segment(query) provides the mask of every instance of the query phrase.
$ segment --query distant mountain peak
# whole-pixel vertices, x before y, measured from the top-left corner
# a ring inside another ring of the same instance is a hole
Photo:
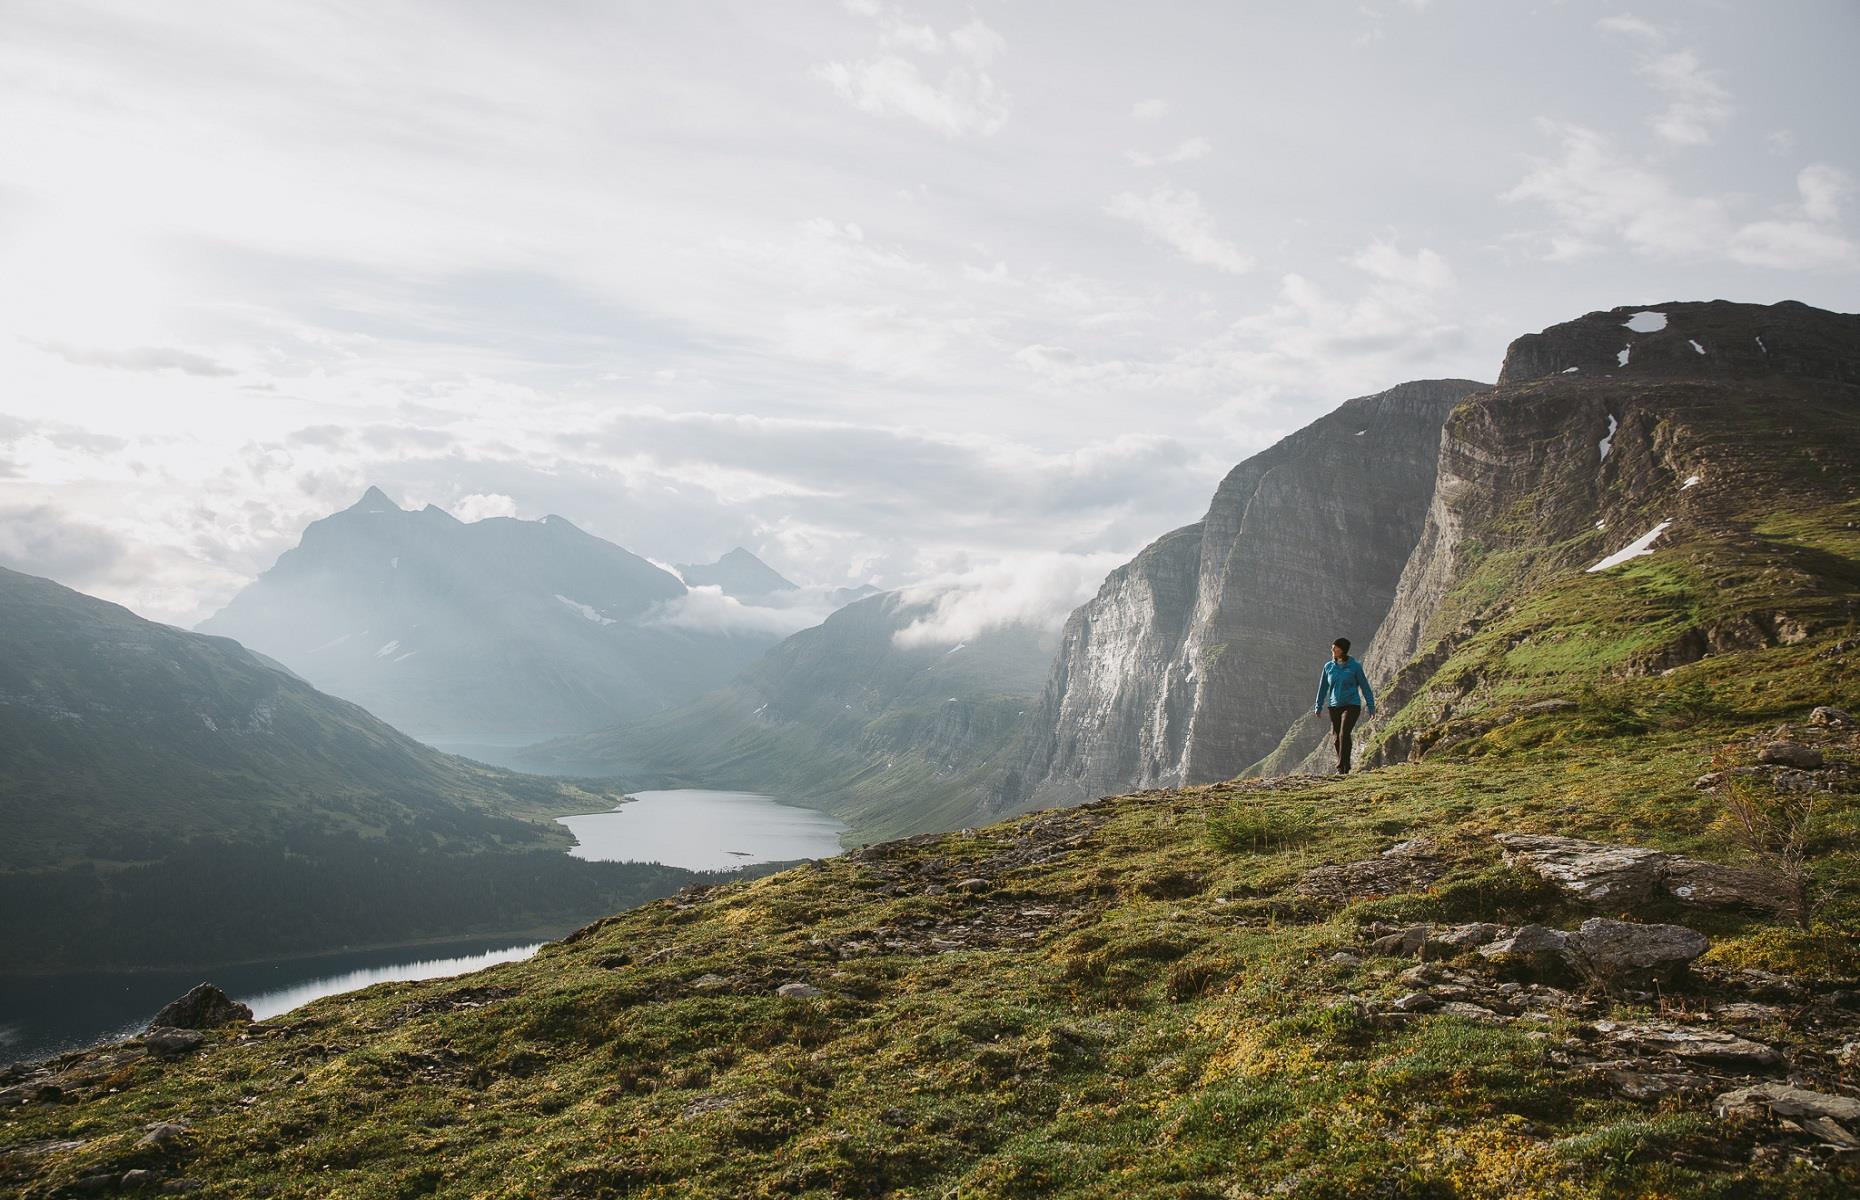
[[[377,486],[370,485],[359,500],[346,511],[352,512],[405,512]]]
[[[678,564],[677,570],[689,586],[717,586],[727,595],[739,600],[763,597],[779,592],[798,590],[797,585],[784,577],[745,548],[737,546],[711,564]]]

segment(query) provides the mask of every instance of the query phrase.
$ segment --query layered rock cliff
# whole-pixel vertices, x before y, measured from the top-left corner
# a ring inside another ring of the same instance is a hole
[[[1486,385],[1463,379],[1409,382],[1373,396],[1358,398],[1235,467],[1219,487],[1203,521],[1167,534],[1108,577],[1096,598],[1073,613],[1017,765],[999,782],[1002,807],[1075,803],[1130,788],[1200,782],[1232,777],[1272,749],[1290,720],[1309,707],[1318,667],[1332,638],[1346,635],[1362,646],[1381,620],[1423,521],[1433,489],[1441,425],[1457,402]]]
[[[1459,649],[1527,602],[1536,586],[1641,544],[1651,553],[1698,539],[1769,554],[1749,510],[1765,496],[1791,496],[1798,507],[1852,499],[1859,467],[1851,434],[1860,388],[1860,318],[1787,302],[1771,306],[1715,302],[1629,306],[1587,315],[1513,341],[1495,389],[1468,400],[1444,424],[1434,496],[1388,612],[1364,663],[1374,680],[1390,680],[1385,712],[1419,701],[1372,762],[1419,754],[1416,733],[1492,700],[1494,681],[1459,664],[1445,671]],[[1804,613],[1752,611],[1649,635],[1651,644],[1616,668],[1629,672],[1802,635]],[[1320,765],[1318,734],[1294,725],[1260,770],[1269,775]],[[1777,454],[1778,434],[1790,453]]]

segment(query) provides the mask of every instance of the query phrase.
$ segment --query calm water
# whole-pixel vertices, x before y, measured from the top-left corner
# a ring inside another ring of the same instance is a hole
[[[536,943],[505,938],[470,940],[180,972],[89,972],[27,977],[0,977],[0,1062],[30,1059],[140,1031],[161,1006],[206,979],[252,1007],[258,1020],[268,1018],[318,998],[382,982],[454,975],[534,954]],[[614,812],[560,818],[580,842],[570,853],[589,860],[657,862],[698,870],[727,869],[754,863],[828,857],[838,854],[844,825],[832,817],[754,793],[683,789],[641,792]]]
[[[841,852],[839,836],[847,827],[828,814],[783,803],[761,794],[691,789],[639,792],[613,812],[559,818],[580,842],[569,853],[588,860],[654,862],[697,870],[728,869],[752,863],[831,857]]]
[[[253,1008],[257,1019],[278,1015],[317,998],[387,981],[424,979],[467,973],[496,963],[530,957],[540,943],[503,939],[480,939],[176,972],[88,972],[43,976],[0,978],[0,1062],[32,1059],[141,1031],[159,1008],[202,981],[211,981]]]

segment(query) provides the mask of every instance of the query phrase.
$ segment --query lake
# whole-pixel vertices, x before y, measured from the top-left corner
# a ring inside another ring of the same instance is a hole
[[[140,1031],[160,1007],[206,979],[253,1008],[257,1020],[277,1015],[318,998],[392,980],[413,980],[461,974],[533,954],[538,942],[507,937],[473,939],[183,971],[77,972],[40,976],[0,977],[0,1063],[33,1059]],[[830,857],[841,852],[839,836],[847,827],[830,816],[755,793],[682,789],[638,792],[613,812],[561,818],[579,842],[569,853],[588,860],[653,862],[699,870],[729,869],[756,863]]]
[[[386,981],[424,979],[461,974],[532,955],[541,943],[507,938],[474,939],[182,971],[76,972],[40,976],[0,977],[0,1062],[29,1060],[141,1031],[158,1009],[202,981],[210,981],[251,1007],[260,1021],[316,999]]]
[[[595,861],[655,862],[696,870],[728,869],[754,863],[831,857],[841,853],[840,835],[848,827],[830,815],[755,793],[689,789],[637,792],[612,812],[558,818],[579,840],[571,855]]]

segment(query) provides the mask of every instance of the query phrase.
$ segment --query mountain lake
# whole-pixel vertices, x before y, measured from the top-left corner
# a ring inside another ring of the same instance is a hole
[[[636,792],[612,812],[558,818],[579,840],[570,854],[588,860],[654,862],[695,870],[724,870],[755,863],[831,857],[841,852],[839,836],[847,827],[830,815],[755,793],[689,789]]]
[[[315,999],[384,982],[458,975],[532,955],[540,944],[532,938],[479,938],[205,968],[123,972],[87,971],[25,976],[0,976],[0,1063],[26,1061],[139,1032],[160,1007],[206,979],[253,1008],[256,1020],[271,1018]],[[750,864],[835,856],[840,850],[839,833],[847,827],[830,816],[755,793],[683,789],[636,792],[614,812],[559,818],[579,840],[569,853],[587,860],[657,862],[698,870],[730,869]]]

